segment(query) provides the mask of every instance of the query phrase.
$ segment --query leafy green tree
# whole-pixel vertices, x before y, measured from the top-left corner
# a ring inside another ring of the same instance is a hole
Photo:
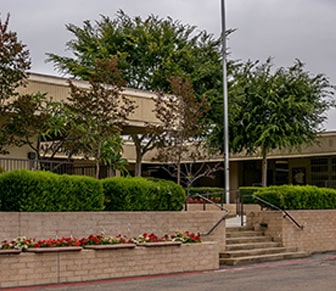
[[[16,33],[9,30],[9,21],[10,15],[8,14],[4,22],[0,18],[0,112],[2,121],[3,123],[6,117],[7,106],[9,102],[18,96],[17,88],[24,85],[28,76],[26,71],[30,69],[31,63],[29,55],[29,50],[26,49],[26,46],[19,41]],[[7,137],[2,129],[0,131],[0,153],[8,153],[5,149],[7,142]]]
[[[9,31],[9,19],[10,17],[8,13],[5,23],[0,20],[0,102],[1,106],[0,109],[2,113],[5,108],[6,101],[11,98],[18,95],[16,89],[20,86],[24,85],[27,77],[28,77],[27,72],[30,69],[31,63],[29,56],[29,50],[26,49],[26,46],[19,41],[15,32]]]
[[[315,143],[317,134],[322,130],[322,124],[326,119],[326,111],[335,105],[333,98],[335,89],[330,85],[329,81],[323,74],[313,75],[304,69],[304,64],[298,60],[290,67],[275,69],[270,58],[264,63],[248,61],[240,66],[235,73],[233,84],[230,90],[229,97],[236,107],[236,113],[231,120],[230,132],[232,141],[231,148],[234,152],[258,153],[262,158],[262,185],[266,187],[267,175],[267,156],[272,150],[291,149],[299,149],[302,145]]]
[[[4,125],[3,130],[7,136],[8,144],[20,147],[24,145],[28,145],[32,151],[36,153],[36,159],[39,160],[47,157],[51,159],[63,148],[66,143],[70,143],[68,132],[68,125],[70,121],[69,116],[66,115],[64,105],[62,102],[56,101],[39,92],[31,95],[20,95],[13,101],[9,107],[11,112]]]
[[[59,71],[85,80],[89,79],[90,73],[97,59],[104,60],[113,57],[118,59],[118,65],[122,71],[122,75],[126,82],[125,86],[134,88],[172,93],[169,79],[173,76],[178,76],[190,80],[192,86],[197,97],[204,96],[220,110],[214,109],[212,113],[203,118],[221,118],[222,102],[222,96],[221,41],[205,31],[198,31],[195,26],[185,25],[170,18],[164,19],[151,15],[144,19],[137,17],[131,18],[120,10],[114,19],[104,16],[93,24],[89,21],[85,21],[81,27],[69,23],[66,28],[74,37],[66,45],[68,50],[73,53],[73,57],[59,56],[53,53],[48,54],[48,60],[52,62]],[[148,131],[131,135],[135,144],[137,156],[136,174],[140,175],[142,156],[156,145],[157,137]]]
[[[71,91],[67,106],[70,111],[71,119],[71,134],[76,141],[70,147],[70,151],[84,155],[87,159],[94,158],[96,165],[96,178],[99,178],[100,163],[111,166],[115,169],[124,170],[125,160],[121,157],[123,141],[120,135],[123,126],[129,114],[133,112],[135,108],[134,104],[122,94],[121,88],[123,81],[117,63],[116,59],[97,61],[95,66],[90,73],[90,78],[89,80],[90,88],[79,88],[69,79],[69,84]]]

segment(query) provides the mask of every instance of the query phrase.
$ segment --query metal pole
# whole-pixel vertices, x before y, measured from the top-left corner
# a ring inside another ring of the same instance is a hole
[[[224,129],[224,177],[225,183],[226,203],[229,204],[230,202],[230,196],[229,173],[229,156],[228,123],[228,104],[227,81],[227,73],[226,52],[227,48],[226,43],[226,19],[225,0],[221,0],[221,9],[222,31],[222,60],[223,82],[223,109],[224,119],[223,123]]]

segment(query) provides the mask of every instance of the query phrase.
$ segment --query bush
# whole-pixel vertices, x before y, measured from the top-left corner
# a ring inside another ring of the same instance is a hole
[[[0,211],[28,211],[32,212],[41,211],[84,211],[103,210],[104,204],[104,198],[102,186],[99,181],[89,177],[79,176],[58,175],[50,172],[40,171],[16,170],[0,174],[0,200],[1,202]]]
[[[171,181],[156,179],[147,179],[140,177],[114,177],[101,180],[105,195],[105,210],[114,211],[175,211],[183,209],[183,203],[185,199],[185,192],[182,187]]]
[[[336,209],[336,189],[325,188],[321,188],[314,186],[309,185],[303,186],[284,185],[282,186],[272,186],[265,188],[260,188],[255,194],[256,196],[281,208],[286,210],[303,209],[307,210],[318,209]],[[258,203],[264,207],[263,203]]]

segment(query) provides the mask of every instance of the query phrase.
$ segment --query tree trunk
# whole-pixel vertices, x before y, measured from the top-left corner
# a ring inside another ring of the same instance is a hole
[[[96,159],[96,179],[99,179],[100,166],[99,161],[100,160]]]
[[[135,143],[136,150],[136,154],[135,171],[134,176],[141,176],[142,174],[142,156],[141,147],[140,143],[139,145]]]
[[[263,152],[262,157],[262,187],[267,187],[267,156],[266,152]]]
[[[142,155],[141,141],[136,134],[132,134],[131,136],[135,146],[136,157],[135,168],[134,176],[141,176],[142,174],[141,170],[142,160]]]
[[[180,185],[181,185],[181,165],[179,161],[177,164],[177,184]]]
[[[96,179],[99,179],[100,169],[100,165],[101,149],[101,141],[98,145],[97,151],[97,155],[95,159],[96,163]]]

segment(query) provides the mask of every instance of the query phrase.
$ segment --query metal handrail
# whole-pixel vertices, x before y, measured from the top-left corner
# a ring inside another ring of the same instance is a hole
[[[283,216],[284,218],[288,217],[292,223],[296,225],[300,230],[303,230],[304,226],[300,224],[285,210],[277,206],[254,195],[252,195],[253,198],[273,208],[282,212],[284,216]]]
[[[188,198],[193,197],[198,197],[202,199],[202,200],[211,204],[215,206],[221,210],[223,211],[230,212],[228,209],[224,208],[222,204],[220,205],[217,203],[198,193],[197,193],[195,194],[194,194],[188,197]],[[214,192],[213,194],[215,194]]]
[[[206,197],[198,193],[194,194],[187,197],[186,202],[188,198],[194,197],[198,197],[211,204],[217,207],[222,211],[224,211],[226,212],[223,217],[220,218],[207,233],[203,234],[199,234],[199,235],[204,237],[209,235],[230,215],[230,211],[227,209],[222,206],[224,205],[219,205]],[[211,193],[214,194],[216,193]]]
[[[200,234],[200,236],[204,236],[202,237],[210,235],[221,223],[226,220],[227,216],[228,217],[230,213],[230,211],[228,211],[213,227],[206,233],[204,234]]]

